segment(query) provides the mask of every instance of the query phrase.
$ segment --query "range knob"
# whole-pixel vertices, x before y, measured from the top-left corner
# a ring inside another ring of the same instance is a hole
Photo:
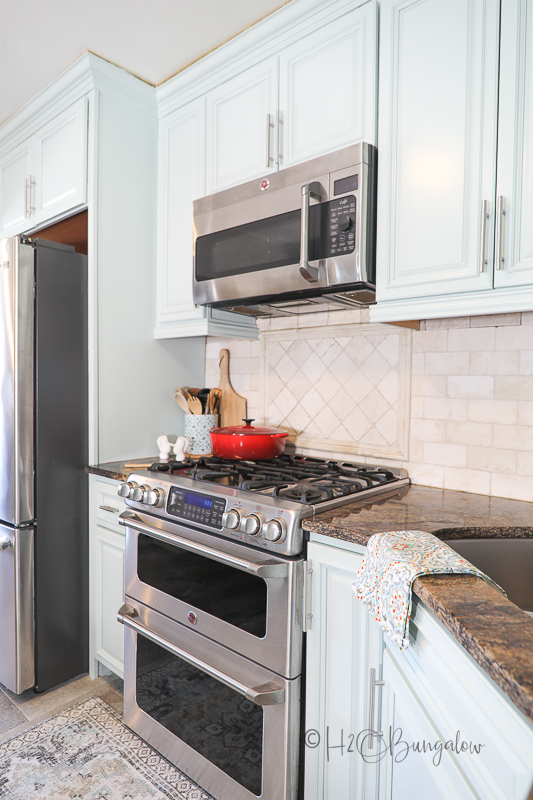
[[[130,499],[136,502],[142,502],[143,500],[144,493],[150,490],[150,487],[146,485],[142,485],[140,486],[136,486],[131,490],[129,495]]]
[[[241,511],[234,508],[223,514],[222,521],[223,526],[231,530],[235,530],[239,529],[241,521],[242,515]]]
[[[253,513],[241,519],[240,530],[252,536],[260,536],[262,528],[265,522],[264,516],[259,513]]]
[[[132,499],[131,496],[131,491],[139,485],[135,482],[127,482],[120,485],[118,490],[118,494],[120,497]]]
[[[286,522],[282,519],[277,518],[270,520],[263,525],[262,532],[265,539],[272,542],[281,541],[286,538],[287,529]]]
[[[142,502],[147,505],[152,506],[161,506],[163,503],[164,494],[163,490],[159,489],[152,489],[148,487],[146,491],[143,493],[143,497]]]

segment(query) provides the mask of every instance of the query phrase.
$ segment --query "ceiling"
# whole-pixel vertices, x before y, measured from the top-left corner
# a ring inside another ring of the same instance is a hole
[[[155,0],[0,0],[0,125],[81,55],[88,50],[122,67],[151,84],[159,85],[190,64],[284,4],[283,0]]]

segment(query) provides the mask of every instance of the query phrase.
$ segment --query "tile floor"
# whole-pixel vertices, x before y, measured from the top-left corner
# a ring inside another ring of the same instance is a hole
[[[110,673],[93,680],[86,674],[38,695],[31,689],[17,696],[0,685],[0,743],[12,737],[68,708],[92,697],[99,697],[122,714],[123,696],[123,680]]]

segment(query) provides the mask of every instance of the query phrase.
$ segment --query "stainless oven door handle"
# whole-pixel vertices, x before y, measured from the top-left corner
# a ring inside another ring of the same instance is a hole
[[[190,664],[243,695],[250,700],[261,706],[281,704],[285,703],[285,689],[271,682],[254,687],[250,687],[226,675],[211,665],[176,646],[135,620],[139,613],[134,608],[125,603],[119,610],[117,616],[118,621]]]
[[[312,196],[318,200],[322,200],[324,194],[322,185],[318,182],[312,182],[301,187],[302,201],[301,211],[300,252],[301,257],[300,264],[300,273],[310,283],[318,282],[319,278],[319,269],[309,264],[309,217],[310,197]]]
[[[123,512],[119,519],[119,524],[126,526],[147,534],[162,541],[182,547],[187,550],[200,554],[227,565],[249,572],[262,578],[286,578],[288,574],[288,565],[284,563],[267,563],[257,564],[244,559],[229,555],[210,547],[161,530],[150,527],[141,522],[136,514],[131,512]]]

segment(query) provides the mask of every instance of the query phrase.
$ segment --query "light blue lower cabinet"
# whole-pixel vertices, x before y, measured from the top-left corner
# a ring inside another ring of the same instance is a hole
[[[410,648],[400,651],[378,627],[351,589],[365,549],[348,543],[325,544],[325,538],[314,534],[309,545],[311,626],[307,635],[306,740],[305,755],[305,800],[454,800],[526,800],[533,781],[533,726],[427,608],[414,597],[410,629]],[[370,670],[384,685],[376,685],[371,709]],[[382,734],[370,740],[369,729]]]

